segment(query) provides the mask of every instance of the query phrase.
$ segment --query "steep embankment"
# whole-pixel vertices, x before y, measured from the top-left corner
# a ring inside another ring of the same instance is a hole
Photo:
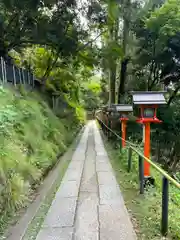
[[[0,88],[0,169],[0,233],[2,233],[10,215],[11,217],[20,208],[24,207],[27,203],[32,191],[51,167],[56,163],[58,154],[62,154],[74,137],[80,124],[79,115],[76,110],[71,108],[71,113],[69,118],[60,119],[56,117],[45,101],[36,93],[29,93],[24,90],[22,94],[18,91],[1,87]]]

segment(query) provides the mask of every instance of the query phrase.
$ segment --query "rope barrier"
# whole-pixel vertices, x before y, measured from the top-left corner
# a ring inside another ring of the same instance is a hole
[[[158,166],[153,162],[149,159],[145,157],[143,153],[142,153],[138,150],[135,148],[140,147],[135,144],[129,141],[125,140],[126,144],[127,142],[128,147],[129,147],[140,156],[149,163],[150,163],[152,167],[156,169],[160,174],[161,172],[161,175],[167,178],[173,185],[179,189],[180,189],[180,183],[179,183],[168,174],[168,173]],[[102,123],[105,127],[117,137],[117,139],[122,140],[122,137],[121,137],[115,132],[111,129],[97,116],[96,115],[96,119]]]

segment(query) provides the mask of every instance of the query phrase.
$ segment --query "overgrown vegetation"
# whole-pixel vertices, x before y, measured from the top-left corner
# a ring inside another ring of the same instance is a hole
[[[36,185],[41,181],[49,169],[58,161],[57,156],[65,151],[67,147],[74,137],[84,120],[83,118],[77,109],[71,107],[71,116],[65,118],[60,120],[52,111],[47,104],[38,93],[35,93],[23,91],[23,96],[19,91],[0,87],[0,126],[1,130],[0,143],[0,158],[1,156],[0,166],[0,232],[2,232],[8,220],[8,216],[13,216],[17,210],[27,205],[28,199]]]
[[[68,140],[64,135],[69,136],[76,129],[75,125],[84,119],[84,108],[88,110],[94,110],[103,104],[124,103],[131,103],[129,91],[134,90],[146,91],[166,89],[167,107],[159,109],[158,117],[164,122],[158,126],[152,125],[152,154],[155,160],[161,164],[173,177],[178,178],[180,170],[180,100],[179,96],[180,85],[179,81],[180,73],[180,0],[99,0],[85,1],[67,0],[22,0],[16,1],[0,0],[0,54],[8,63],[14,62],[22,68],[26,68],[34,74],[40,83],[35,87],[47,101],[55,113],[61,120],[54,116],[45,103],[37,94],[25,97],[19,96],[15,97],[16,92],[7,91],[8,101],[2,105],[1,116],[2,124],[1,128],[2,134],[1,139],[3,152],[8,152],[11,147],[14,156],[22,156],[22,168],[6,154],[2,154],[2,158],[20,168],[18,174],[14,174],[2,161],[2,171],[0,175],[2,186],[7,186],[1,190],[6,197],[2,203],[17,209],[23,200],[19,200],[20,194],[10,196],[9,192],[16,188],[14,182],[28,193],[31,184],[39,180],[44,173],[54,162],[47,161],[48,157],[54,159],[58,147],[63,150],[67,144]],[[142,139],[142,128],[133,121],[128,124],[128,134],[139,143]],[[120,128],[119,121],[112,125],[118,132]],[[25,168],[30,169],[28,174],[21,172]],[[8,177],[4,177],[5,170]],[[27,194],[22,196],[25,200]]]
[[[91,26],[82,24],[83,13],[87,14],[86,3],[83,7],[76,1],[66,1],[62,0],[58,1],[39,1],[30,0],[10,1],[2,0],[0,3],[0,57],[3,57],[7,64],[15,63],[19,67],[27,69],[33,73],[37,80],[34,92],[27,92],[22,86],[18,86],[16,90],[0,88],[0,128],[1,132],[0,143],[1,148],[0,179],[0,192],[1,196],[0,205],[0,231],[4,230],[4,225],[9,214],[13,215],[16,210],[23,207],[27,202],[32,190],[43,178],[51,167],[55,165],[57,154],[61,154],[74,137],[77,130],[84,122],[85,118],[85,113],[84,108],[94,109],[100,106],[100,96],[101,89],[99,80],[92,80],[92,76],[96,75],[98,67],[98,54],[97,47],[92,36]],[[2,64],[0,64],[0,69],[6,78]]]
[[[101,106],[102,102],[101,98],[100,97],[101,92],[100,79],[98,82],[98,79],[90,79],[90,81],[86,82],[83,87],[82,90],[82,104],[85,109],[94,110],[98,109]]]
[[[138,236],[138,239],[142,240],[146,240],[150,239],[157,240],[161,239],[160,229],[161,225],[161,200],[162,202],[161,188],[162,178],[160,174],[152,168],[151,169],[152,176],[155,178],[156,184],[155,188],[150,188],[146,191],[144,195],[139,195],[138,164],[138,158],[136,154],[133,154],[132,170],[129,174],[127,171],[127,149],[122,151],[120,155],[119,149],[115,149],[112,144],[105,140],[106,147],[113,167],[115,171],[117,180],[123,193],[124,200],[127,207],[128,208]],[[167,239],[172,239],[176,240],[180,239],[180,213],[179,209],[180,205],[180,194],[178,189],[170,185],[169,215],[169,233]]]

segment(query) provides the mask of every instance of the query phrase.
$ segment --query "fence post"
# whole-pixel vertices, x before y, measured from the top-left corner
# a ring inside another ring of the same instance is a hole
[[[13,83],[16,87],[16,77],[14,64],[13,66]]]
[[[132,149],[130,146],[128,149],[128,172],[132,171],[131,170],[132,160]]]
[[[6,67],[6,63],[3,59],[3,61],[4,65],[3,63],[4,67],[4,82],[7,82],[7,74]]]
[[[169,193],[169,183],[167,178],[165,177],[163,177],[162,182],[162,211],[161,228],[161,232],[163,236],[166,236],[168,232],[168,209]]]
[[[106,114],[106,120],[105,125],[106,123],[105,130],[106,135],[108,138],[108,130],[106,126],[108,126],[108,118]]]
[[[119,143],[120,149],[120,154],[122,150],[122,141],[121,138]]]
[[[19,69],[18,67],[18,71],[20,84],[22,84],[21,73],[20,67]]]
[[[110,140],[112,137],[112,133],[113,132],[109,131],[109,136]],[[109,120],[109,126],[107,126],[111,129],[112,129],[111,126],[111,120]]]
[[[31,84],[31,82],[29,70],[27,71],[28,83],[30,86]]]
[[[33,89],[35,85],[34,80],[34,75],[32,75],[32,83],[33,81],[32,85],[33,83]]]
[[[108,128],[107,129],[107,138],[109,141],[109,132]],[[109,119],[108,117],[107,123],[107,127],[108,127],[110,126],[109,125]]]
[[[109,141],[109,135],[110,133],[108,128],[107,129],[107,138]],[[109,117],[107,120],[107,127],[110,127],[109,126]]]
[[[5,81],[4,71],[4,67],[3,58],[1,56],[1,65],[2,79],[3,84]]]
[[[22,69],[22,74],[23,84],[25,84],[25,78],[24,73],[24,69]]]
[[[140,188],[140,194],[143,194],[144,192],[144,164],[142,156],[139,155],[139,174]]]

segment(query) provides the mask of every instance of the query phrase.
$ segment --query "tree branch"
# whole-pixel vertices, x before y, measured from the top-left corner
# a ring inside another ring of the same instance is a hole
[[[59,57],[59,53],[60,55],[61,49],[59,45],[58,50],[56,54],[56,57],[52,63],[51,66],[49,65],[46,70],[42,78],[42,82],[45,82],[47,78],[57,62]],[[66,36],[67,32],[69,27],[72,22],[73,19],[71,17],[71,19],[66,26],[66,27],[65,31],[64,36]],[[61,41],[61,45],[65,40],[65,38],[64,38],[62,42]]]
[[[58,52],[56,53],[56,57],[52,63],[52,65],[48,67],[43,77],[42,76],[43,82],[47,79],[47,78],[57,62],[57,60],[58,60],[61,49],[59,48]],[[98,38],[102,33],[101,33],[97,36],[96,37],[96,38],[90,41],[77,50],[77,52],[81,51],[82,50]],[[67,26],[66,33],[68,29],[68,28]]]
[[[180,88],[180,85],[178,85],[172,94],[168,101],[167,106],[171,106],[169,105],[171,104],[173,100],[176,96]]]
[[[90,44],[91,44],[99,38],[102,34],[106,32],[106,30],[104,31],[99,34],[93,39],[88,42],[84,45],[79,47],[77,50],[77,52],[81,51],[82,50],[88,46]]]
[[[15,13],[9,21],[8,25],[7,25],[5,30],[7,33],[7,29],[11,26],[10,25],[15,22],[13,21],[17,18],[18,14],[19,13]]]

